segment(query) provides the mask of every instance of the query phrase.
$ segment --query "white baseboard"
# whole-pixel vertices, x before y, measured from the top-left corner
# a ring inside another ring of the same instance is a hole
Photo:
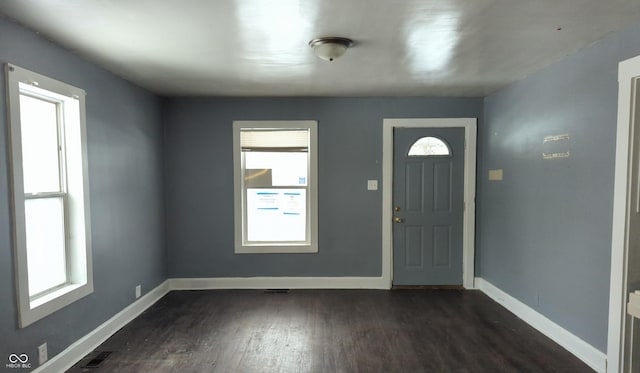
[[[606,366],[607,360],[606,355],[580,338],[555,323],[546,317],[487,281],[481,278],[475,278],[475,284],[476,288],[484,293],[514,314],[573,354],[596,371],[602,373],[606,372]]]
[[[70,368],[85,356],[96,348],[119,330],[138,316],[170,291],[170,282],[167,280],[115,315],[111,318],[55,356],[44,364],[32,371],[34,373],[46,373],[50,372],[54,373],[63,372]]]
[[[389,281],[382,277],[250,277],[246,278],[176,278],[170,279],[170,290],[200,290],[223,289],[390,289],[391,285]]]

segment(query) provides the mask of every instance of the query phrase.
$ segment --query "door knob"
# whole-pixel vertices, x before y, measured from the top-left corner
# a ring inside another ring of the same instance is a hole
[[[394,221],[394,222],[398,223],[402,223],[405,221],[402,218],[398,217],[397,217],[393,219]]]

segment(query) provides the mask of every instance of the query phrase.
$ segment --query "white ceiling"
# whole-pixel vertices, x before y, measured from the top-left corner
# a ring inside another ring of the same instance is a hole
[[[83,0],[1,0],[0,12],[129,80],[156,93],[164,95],[271,96],[378,96],[382,95],[483,96],[522,78],[611,33],[640,20],[640,1],[633,0]],[[340,36],[352,38],[357,43],[343,57],[331,63],[318,59],[306,43],[319,36]]]

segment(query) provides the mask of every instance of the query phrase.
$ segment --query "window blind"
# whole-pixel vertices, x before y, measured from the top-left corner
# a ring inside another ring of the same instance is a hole
[[[269,130],[250,129],[240,131],[240,142],[242,151],[266,151],[270,152],[279,151],[284,151],[307,152],[309,145],[309,131],[306,129],[282,130]]]

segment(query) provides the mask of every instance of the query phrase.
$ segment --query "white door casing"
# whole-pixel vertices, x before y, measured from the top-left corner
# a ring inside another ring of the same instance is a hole
[[[628,215],[631,211],[630,205],[631,199],[631,169],[634,150],[632,146],[632,141],[634,137],[633,114],[635,107],[634,86],[633,81],[640,76],[640,56],[623,61],[619,63],[618,79],[619,83],[615,167],[611,256],[611,270],[608,335],[607,358],[607,372],[622,372],[624,368],[624,332],[626,320],[627,284],[629,235],[628,233],[629,223]]]
[[[393,128],[440,128],[461,127],[465,129],[465,143],[464,196],[465,206],[463,228],[463,287],[469,289],[474,288],[475,228],[475,206],[476,172],[477,124],[477,118],[422,118],[418,119],[383,119],[383,159],[382,192],[382,280],[391,287],[393,276],[392,218],[393,160]]]

